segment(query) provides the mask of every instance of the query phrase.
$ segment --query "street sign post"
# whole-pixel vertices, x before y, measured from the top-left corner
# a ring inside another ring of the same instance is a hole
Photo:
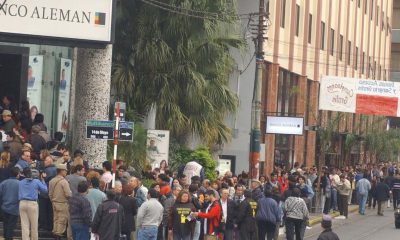
[[[88,139],[111,140],[113,140],[113,138],[115,123],[114,121],[94,120],[87,120],[86,123],[86,138]],[[119,124],[119,141],[133,141],[134,123],[132,122],[122,122],[122,120]]]
[[[94,120],[87,120],[86,123],[86,138],[89,139],[97,139],[108,140],[113,138],[114,122],[114,121]]]

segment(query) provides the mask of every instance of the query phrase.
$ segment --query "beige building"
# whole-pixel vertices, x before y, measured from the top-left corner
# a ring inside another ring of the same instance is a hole
[[[333,119],[337,113],[324,111],[318,111],[319,81],[322,76],[328,75],[385,80],[389,80],[391,65],[390,61],[391,55],[392,18],[393,0],[275,0],[266,2],[270,26],[266,34],[265,53],[266,76],[264,77],[263,116],[282,116],[303,117],[305,128],[304,135],[265,134],[265,158],[264,173],[270,173],[274,164],[284,164],[290,167],[295,162],[312,166],[318,156],[318,137],[314,127],[323,126],[329,119]],[[337,141],[330,149],[327,158],[330,164],[337,165],[343,160],[344,151],[343,146],[345,133],[350,132],[360,134],[367,129],[372,120],[355,114],[344,114],[338,125],[338,136]],[[400,46],[397,51],[398,59],[397,68],[400,72]],[[353,156],[351,160],[357,162],[357,156]],[[264,121],[261,126],[266,126]]]

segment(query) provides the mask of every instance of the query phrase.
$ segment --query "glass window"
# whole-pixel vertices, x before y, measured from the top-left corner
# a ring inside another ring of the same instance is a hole
[[[343,50],[343,35],[340,35],[340,39],[339,46],[340,44],[339,49],[339,59],[342,60]]]
[[[312,36],[312,14],[309,14],[309,19],[308,34],[308,43],[311,44]]]
[[[356,47],[355,60],[355,70],[357,70],[358,66],[358,47]]]
[[[299,36],[300,20],[300,6],[296,4],[296,15],[297,19],[296,26],[296,36]]]
[[[321,21],[321,47],[320,45],[322,51],[323,50],[325,49],[325,23]]]
[[[286,4],[286,0],[282,0],[281,5],[281,14],[280,25],[283,29],[285,26],[285,14]]]
[[[330,44],[331,43],[330,49],[330,53],[333,57],[334,54],[334,50],[335,36],[335,30],[331,28],[331,40]]]
[[[351,41],[348,41],[348,51],[347,60],[347,64],[350,65],[351,61],[352,50],[351,45]]]

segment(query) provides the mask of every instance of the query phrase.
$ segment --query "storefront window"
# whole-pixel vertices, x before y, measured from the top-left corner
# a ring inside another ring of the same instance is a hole
[[[38,112],[44,114],[44,122],[47,128],[49,134],[59,131],[65,134],[68,128],[70,92],[71,88],[72,71],[71,48],[65,47],[25,44],[20,44],[0,43],[0,64],[1,75],[0,80],[1,89],[0,96],[10,96],[15,100],[15,105],[19,107],[24,100],[28,100],[31,112],[32,120]],[[3,67],[8,60],[14,63],[14,67]],[[18,61],[13,60],[15,57]]]

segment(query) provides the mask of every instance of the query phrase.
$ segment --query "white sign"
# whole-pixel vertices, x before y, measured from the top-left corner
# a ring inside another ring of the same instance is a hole
[[[400,116],[400,99],[398,96],[400,93],[400,83],[387,81],[382,81],[365,79],[347,78],[342,77],[326,76],[321,79],[319,103],[319,110],[325,110],[363,114],[390,116]]]
[[[267,116],[266,127],[266,133],[273,134],[283,134],[302,135],[303,133],[303,118],[291,117],[283,117],[271,116]]]
[[[160,168],[161,164],[161,163],[165,161],[165,165],[168,166],[169,148],[169,131],[159,130],[148,130],[147,133],[147,159],[153,170],[155,168]]]
[[[109,42],[112,40],[112,22],[113,0],[7,0],[0,12],[0,33],[5,33],[50,37],[57,38]],[[1,0],[0,5],[5,2]]]
[[[42,111],[41,107],[42,85],[43,63],[43,56],[39,55],[35,56],[30,56],[29,59],[29,64],[27,72],[28,73],[27,78],[27,96],[31,109],[36,109],[38,114]]]
[[[226,172],[230,172],[231,170],[231,160],[229,159],[218,159],[218,166],[217,168],[219,172],[219,176],[224,176]]]
[[[59,81],[59,97],[58,110],[57,127],[57,131],[60,131],[64,133],[66,132],[68,128],[69,104],[70,98],[71,77],[72,61],[69,59],[61,58],[60,74]]]

